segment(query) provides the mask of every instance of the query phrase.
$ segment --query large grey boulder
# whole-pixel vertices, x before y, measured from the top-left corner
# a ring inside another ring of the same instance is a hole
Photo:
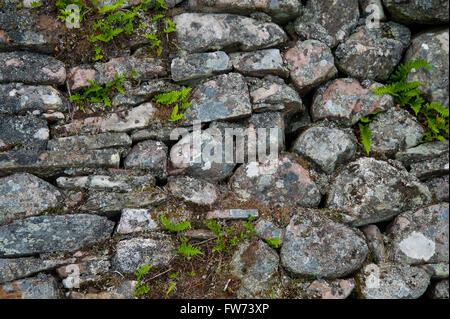
[[[408,24],[443,24],[449,22],[449,2],[446,0],[407,0],[403,1],[393,0],[383,0],[383,3],[393,20]]]

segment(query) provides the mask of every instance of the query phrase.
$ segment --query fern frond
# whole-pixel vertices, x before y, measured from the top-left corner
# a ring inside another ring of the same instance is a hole
[[[371,139],[372,133],[368,124],[364,125],[365,124],[358,123],[359,129],[360,130],[362,143],[364,147],[367,154],[368,156],[370,153],[370,152],[372,141]]]
[[[178,249],[176,251],[177,254],[181,254],[188,258],[189,259],[197,255],[203,255],[203,252],[202,252],[198,249],[190,245],[185,244],[187,243],[182,243]]]
[[[191,228],[191,225],[189,221],[187,221],[177,224],[173,224],[169,221],[168,217],[167,219],[164,215],[161,215],[161,221],[164,226],[170,231],[173,232],[178,232],[188,229],[186,228]]]

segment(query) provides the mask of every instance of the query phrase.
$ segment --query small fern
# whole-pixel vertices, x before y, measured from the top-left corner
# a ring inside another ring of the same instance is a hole
[[[155,96],[153,99],[156,103],[168,106],[170,105],[174,105],[169,121],[173,122],[179,120],[183,118],[185,114],[183,113],[179,113],[179,105],[181,104],[181,109],[187,109],[192,104],[188,100],[188,94],[193,89],[189,88],[179,90],[175,90],[167,93],[163,93]]]
[[[191,245],[189,245],[185,242],[184,241],[176,251],[177,254],[181,254],[185,256],[185,257],[189,259],[197,255],[203,255],[203,252],[202,252],[198,249],[195,247]]]
[[[279,248],[280,242],[280,238],[276,238],[276,237],[274,238],[266,238],[265,240],[269,246],[276,249]]]
[[[135,286],[135,293],[134,291],[135,296],[140,296],[149,292],[150,288],[148,285],[144,285],[142,282],[143,278],[149,271],[152,267],[152,265],[143,265],[135,272],[134,273],[136,277],[138,282]]]
[[[161,215],[161,221],[164,226],[171,232],[178,232],[183,231],[189,228],[191,228],[191,225],[189,221],[187,221],[177,224],[173,224],[169,221],[168,217],[167,219],[164,215]]]

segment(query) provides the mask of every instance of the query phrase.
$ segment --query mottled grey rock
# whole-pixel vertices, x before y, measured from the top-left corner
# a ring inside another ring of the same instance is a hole
[[[243,200],[256,199],[267,205],[270,204],[278,206],[290,206],[292,205],[310,207],[316,207],[319,205],[321,198],[319,190],[317,186],[311,178],[307,170],[298,162],[293,154],[284,154],[272,163],[262,164],[255,162],[248,163],[239,167],[231,178],[230,183],[231,189],[236,193],[237,197]]]
[[[75,190],[84,188],[92,190],[102,190],[116,192],[130,192],[134,190],[144,189],[155,186],[156,180],[154,176],[149,174],[139,174],[134,171],[122,170],[115,170],[110,172],[110,175],[97,175],[81,176],[69,177],[61,176],[56,179],[56,183],[59,188],[70,190]]]
[[[357,79],[345,78],[331,81],[317,89],[313,99],[311,110],[312,119],[316,121],[327,118],[346,126],[352,126],[358,122],[361,116],[365,116],[377,110],[383,111],[394,106],[393,98],[389,95],[377,96],[371,89],[375,84],[364,82],[361,84]]]
[[[448,280],[443,280],[439,281],[433,285],[432,286],[430,291],[429,292],[429,296],[433,299],[449,299],[449,280],[447,279]]]
[[[222,51],[216,51],[218,52],[204,53],[195,53],[173,59],[171,63],[171,75],[174,82],[185,82],[190,80],[206,78],[218,74],[227,72],[232,70],[232,67],[230,59],[226,53]]]
[[[369,251],[363,236],[360,232],[342,224],[335,222],[321,215],[318,211],[310,209],[298,209],[286,228],[283,245],[281,249],[281,263],[286,270],[296,275],[311,275],[320,277],[335,278],[343,277],[351,273],[360,268],[368,255]]]
[[[193,121],[210,122],[216,120],[227,119],[225,120],[237,119],[250,116],[252,109],[249,96],[248,87],[243,76],[237,73],[231,73],[220,75],[211,80],[204,83],[197,87],[195,91],[192,95],[191,104],[189,108],[185,111],[185,115],[180,122],[186,125],[190,125]]]
[[[447,153],[440,157],[412,164],[411,163],[411,168],[410,173],[416,177],[421,180],[425,180],[431,178],[449,174],[449,154]]]
[[[408,24],[441,24],[449,22],[449,2],[445,0],[407,0],[403,1],[391,0],[383,0],[383,3],[390,15],[392,20]]]
[[[70,262],[70,260],[65,260],[49,259],[30,257],[24,257],[22,258],[12,258],[0,259],[0,283],[3,283],[27,277],[34,275],[40,272],[54,269],[59,266]]]
[[[237,294],[238,298],[267,298],[266,294],[270,287],[274,285],[278,280],[277,276],[279,261],[279,255],[265,243],[259,240],[257,240],[240,246],[234,254],[231,262],[232,274],[241,280],[241,284]]]
[[[101,241],[107,239],[111,234],[115,224],[103,217],[92,215],[75,214],[73,215],[62,215],[31,217],[26,219],[13,221],[12,223],[0,227],[0,256],[5,257],[17,257],[40,253],[66,251],[73,251],[81,247],[86,244]]]
[[[370,299],[417,299],[425,293],[430,281],[430,276],[426,271],[418,267],[414,267],[407,265],[400,265],[385,263],[379,265],[371,264],[366,265],[357,275],[357,289],[361,298]]]
[[[97,191],[91,191],[87,200],[79,209],[79,211],[89,213],[95,212],[104,216],[114,216],[118,214],[125,208],[147,208],[160,205],[165,202],[166,198],[165,194],[158,190],[153,189],[151,190],[134,191],[125,193],[120,193]]]
[[[384,112],[378,113],[373,119],[369,126],[372,133],[371,140],[372,142],[370,151],[374,154],[382,154],[389,157],[394,156],[398,151],[411,148],[419,144],[425,132],[425,130],[407,110],[391,108]]]
[[[255,217],[253,218],[258,218],[259,214],[258,210],[256,209],[223,209],[219,210],[209,211],[206,216],[207,219],[223,219],[227,220],[240,219],[246,219],[250,216]]]
[[[230,176],[237,163],[231,162],[226,162],[225,157],[225,149],[223,143],[223,137],[219,129],[210,128],[200,132],[194,132],[186,135],[173,146],[170,151],[170,161],[172,166],[176,171],[172,172],[182,173],[190,176],[212,181],[218,181],[223,180]]]
[[[356,161],[349,164],[334,177],[331,183],[327,201],[327,207],[340,210],[344,221],[354,226],[359,226],[388,220],[405,211],[411,209],[428,204],[431,200],[431,195],[427,187],[419,182],[415,177],[411,175],[404,169],[392,166],[393,162],[387,162],[376,160],[372,158],[361,158]]]
[[[170,177],[168,183],[170,191],[173,195],[186,201],[201,205],[212,205],[218,198],[218,193],[217,189],[215,185],[206,181],[200,179],[196,179],[188,176],[182,176],[178,177]]]
[[[405,53],[405,61],[417,59],[424,59],[428,61],[430,65],[434,67],[433,69],[424,69],[414,70],[407,76],[407,81],[418,81],[422,83],[420,89],[426,96],[429,101],[440,103],[448,108],[449,106],[449,94],[448,90],[449,82],[449,28],[420,33],[412,38],[411,45]]]
[[[262,50],[250,52],[239,52],[230,54],[230,59],[235,71],[248,76],[258,76],[262,77],[267,74],[278,75],[278,76],[287,77],[288,71],[283,62],[279,49],[265,49],[267,50]]]
[[[436,141],[434,142],[424,143],[412,148],[396,153],[395,158],[400,161],[406,166],[409,166],[414,163],[433,159],[445,154],[449,152],[449,141]]]
[[[429,264],[421,265],[421,268],[425,269],[427,272],[431,274],[431,278],[432,280],[437,279],[445,279],[449,278],[449,264],[444,263],[441,263],[437,264]]]
[[[356,137],[339,129],[322,126],[316,126],[305,131],[298,137],[293,146],[293,151],[312,160],[322,168],[326,173],[331,174],[339,164],[343,164],[352,159],[356,152]]]
[[[143,265],[153,265],[153,267],[162,266],[167,266],[175,255],[176,248],[170,236],[155,233],[153,238],[136,238],[120,241],[116,247],[116,253],[113,259],[113,269],[125,274],[134,272]]]
[[[120,154],[115,150],[110,150],[89,150],[67,151],[49,151],[40,153],[38,157],[31,157],[27,154],[22,156],[12,153],[13,154],[0,155],[0,176],[16,172],[28,172],[41,177],[48,177],[63,173],[67,169],[88,169],[101,167],[106,168],[118,168],[120,164]]]
[[[336,76],[338,72],[334,64],[334,57],[329,47],[325,44],[316,40],[307,40],[305,41],[300,41],[293,47],[286,51],[284,57],[290,72],[290,76],[296,88],[303,95],[307,95],[311,90]]]
[[[282,229],[270,221],[263,219],[259,219],[261,220],[258,220],[254,228],[255,232],[262,240],[279,238],[279,247],[281,247],[283,243],[284,237],[284,229]]]
[[[60,61],[52,57],[36,53],[18,51],[16,52],[0,52],[0,83],[15,82],[19,82],[29,84],[55,84],[59,85],[64,83],[66,79],[66,72],[64,64]]]
[[[83,87],[90,86],[89,80],[93,80],[100,84],[104,84],[115,80],[115,73],[119,76],[130,76],[133,70],[139,73],[132,78],[136,80],[149,80],[159,76],[163,76],[167,75],[167,67],[163,60],[149,57],[142,55],[134,55],[130,56],[113,58],[105,63],[96,62],[94,66],[84,65],[73,67],[68,73],[68,82],[71,90],[77,90]]]
[[[305,291],[309,299],[346,299],[352,292],[355,286],[355,283],[353,279],[345,279],[329,280],[319,279],[312,282]]]
[[[38,276],[24,279],[4,284],[0,286],[0,298],[3,299],[60,299],[60,293],[57,285],[57,281],[50,275],[44,274],[39,274]]]
[[[56,208],[62,205],[63,196],[57,188],[45,181],[30,174],[24,173],[11,175],[11,176],[0,178],[0,224],[19,217],[25,217],[34,216],[48,209]]]
[[[384,261],[386,256],[386,252],[384,242],[384,236],[376,225],[367,225],[363,227],[362,226],[361,230],[364,234],[366,238],[367,243],[373,258],[373,261],[378,264],[380,262]]]
[[[129,154],[124,161],[124,167],[128,169],[140,169],[149,172],[154,175],[160,178],[164,178],[167,177],[167,156],[168,150],[167,146],[163,143],[158,141],[147,140],[139,143],[134,146],[131,150]]]
[[[128,209],[123,209],[117,228],[115,232],[118,234],[126,234],[139,232],[146,231],[150,231],[155,230],[159,228],[159,226],[156,222],[148,209]]]
[[[103,133],[95,135],[84,135],[65,137],[61,138],[57,138],[49,140],[47,145],[47,149],[54,151],[58,151],[81,150],[86,149],[90,150],[111,148],[115,148],[126,147],[131,146],[132,142],[131,138],[125,133]]]
[[[405,264],[444,263],[449,263],[449,203],[440,203],[412,212],[406,212],[398,216],[390,226],[386,234],[391,238],[390,251],[390,258],[393,262]]]
[[[111,105],[114,107],[132,107],[137,106],[147,101],[151,100],[155,95],[163,93],[167,93],[176,90],[180,90],[179,86],[168,81],[162,80],[154,80],[141,83],[135,87],[125,88],[124,86],[124,93],[120,93],[114,96],[111,100]]]
[[[357,78],[361,80],[369,79],[379,81],[386,81],[397,65],[401,61],[403,52],[409,44],[410,37],[410,33],[409,29],[401,25],[391,22],[380,24],[380,28],[369,28],[365,25],[361,26],[344,42],[339,45],[335,52],[337,66],[339,70],[351,77]]]
[[[285,83],[283,79],[275,76],[268,75],[262,79],[256,78],[246,78],[247,84],[248,82],[250,96],[254,112],[275,111],[281,111],[285,114],[290,114],[303,112],[305,109],[300,96],[295,89]]]
[[[316,1],[308,0],[306,6],[294,24],[295,30],[300,37],[306,39],[314,39],[319,40],[327,44],[330,48],[334,48],[338,43],[343,41],[357,24],[359,17],[359,11],[358,0],[330,0]]]
[[[177,31],[178,43],[181,48],[189,52],[200,52],[216,50],[230,50],[236,48],[243,51],[251,51],[276,46],[286,41],[287,37],[282,28],[273,23],[261,23],[253,19],[236,15],[228,14],[181,13],[173,18]]]
[[[444,175],[446,176],[432,178],[431,180],[425,181],[424,182],[424,183],[429,189],[432,195],[433,200],[434,202],[438,202],[449,201],[449,175]]]
[[[301,2],[296,0],[277,0],[279,1],[264,0],[260,1],[246,0],[189,0],[189,8],[195,11],[206,12],[218,12],[242,14],[248,15],[257,11],[263,12],[271,16],[277,22],[285,22],[294,18],[299,14],[302,8]]]
[[[88,117],[83,119],[76,119],[67,124],[54,126],[55,136],[65,136],[74,134],[85,133],[119,132],[127,132],[136,129],[148,127],[155,119],[155,113],[157,112],[157,108],[151,103],[144,103],[129,110],[115,113],[109,113],[103,117],[101,116]]]
[[[132,299],[136,299],[138,298],[134,295],[135,291],[135,287],[138,281],[125,280],[118,286],[108,287],[108,291],[102,291],[98,293],[84,293],[73,290],[70,293],[69,298],[74,299]]]
[[[0,115],[16,115],[23,114],[28,111],[38,110],[43,112],[48,111],[66,111],[68,104],[66,98],[57,90],[51,86],[37,86],[27,85],[20,83],[11,83],[7,84],[0,84],[0,99],[2,103],[0,106]]]

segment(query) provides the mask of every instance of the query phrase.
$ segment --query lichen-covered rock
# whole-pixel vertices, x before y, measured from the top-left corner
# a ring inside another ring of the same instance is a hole
[[[372,255],[374,262],[377,263],[384,261],[386,256],[386,251],[384,243],[384,236],[376,225],[367,225],[363,227],[362,226],[361,230],[364,234],[366,238],[367,243]]]
[[[124,161],[124,167],[128,169],[139,169],[147,171],[160,178],[164,178],[167,177],[167,156],[168,150],[167,146],[163,143],[158,141],[147,140],[139,143],[134,146],[131,150],[129,154]]]
[[[9,224],[0,227],[0,257],[17,257],[28,255],[48,252],[73,251],[81,247],[86,244],[101,241],[107,239],[111,234],[115,224],[103,217],[93,215],[76,214],[72,215],[62,215],[31,217],[26,219],[13,221]]]
[[[286,228],[283,245],[281,249],[281,263],[284,268],[296,275],[310,275],[329,278],[338,278],[343,277],[353,272],[361,267],[369,252],[363,235],[359,232],[345,225],[333,221],[325,217],[315,210],[309,209],[298,209]]]
[[[371,89],[375,84],[366,82],[360,83],[357,79],[345,78],[334,80],[320,87],[315,93],[311,110],[312,119],[316,121],[327,118],[346,126],[352,126],[358,122],[361,116],[365,116],[377,110],[384,111],[394,106],[393,98],[389,95],[377,96]]]
[[[215,185],[206,181],[198,179],[193,178],[188,176],[181,176],[179,177],[173,177],[169,178],[169,182],[170,192],[175,196],[181,198],[186,201],[201,205],[212,205],[218,198],[218,192]]]
[[[37,215],[45,210],[60,207],[62,203],[63,197],[59,190],[54,186],[43,180],[30,174],[24,173],[11,175],[11,176],[0,178],[0,224],[19,217],[27,217]]]
[[[338,72],[334,64],[334,57],[331,51],[327,45],[317,40],[307,40],[302,42],[300,41],[286,52],[284,56],[285,60],[290,71],[290,76],[296,88],[302,95],[306,95],[311,90],[336,76]]]
[[[405,169],[393,166],[387,162],[376,160],[372,158],[362,158],[349,164],[334,177],[331,183],[327,201],[327,207],[340,210],[344,221],[354,226],[359,226],[388,220],[405,211],[411,209],[428,204],[431,200],[431,195],[426,186],[422,184],[413,176],[408,173]]]
[[[113,259],[113,269],[125,274],[132,273],[142,266],[146,265],[161,266],[167,266],[175,255],[175,246],[172,240],[169,236],[155,233],[152,238],[134,238],[127,240],[123,240],[118,243],[116,247],[116,253]]]
[[[56,126],[54,129],[59,136],[83,133],[119,132],[127,132],[135,129],[144,128],[150,125],[150,124],[155,118],[156,109],[152,103],[144,103],[129,110],[115,113],[110,113],[105,116],[97,116],[74,120],[67,124]]]
[[[410,37],[410,33],[409,29],[401,25],[391,22],[381,24],[380,28],[369,28],[366,26],[361,26],[344,42],[339,45],[335,52],[337,65],[339,69],[350,77],[358,78],[362,80],[367,79],[379,81],[386,81],[397,65],[401,61],[403,52],[409,44]]]
[[[373,264],[366,265],[357,275],[357,288],[360,298],[371,299],[417,299],[425,293],[430,281],[430,275],[424,270],[420,268],[407,265],[400,265],[385,263],[379,265]]]
[[[449,82],[449,28],[432,31],[424,32],[417,35],[412,38],[410,46],[405,54],[405,61],[417,59],[424,59],[428,61],[430,65],[434,67],[433,69],[426,69],[412,70],[408,76],[406,81],[418,81],[422,83],[420,90],[425,94],[429,101],[437,102],[449,108],[449,94],[448,90]]]
[[[449,2],[446,0],[408,0],[404,1],[390,0],[383,0],[383,3],[393,20],[408,24],[441,24],[449,22]]]
[[[247,83],[242,75],[235,73],[228,74],[220,75],[211,80],[204,83],[197,87],[192,96],[190,107],[186,110],[185,115],[181,121],[184,124],[188,125],[195,121],[207,122],[224,119],[228,120],[251,116],[252,107],[250,101]]]
[[[50,111],[66,111],[68,104],[66,98],[57,90],[51,86],[37,86],[27,85],[20,83],[11,83],[7,84],[0,84],[0,100],[3,102],[0,105],[0,116],[7,115],[18,115],[23,114],[28,111],[33,111],[38,110],[43,112]]]
[[[176,82],[184,82],[192,80],[205,78],[222,73],[224,73],[232,70],[232,65],[229,57],[224,51],[216,51],[218,52],[204,53],[195,53],[173,59],[171,63],[171,73],[172,79]]]
[[[281,111],[285,114],[301,113],[305,110],[301,97],[295,89],[285,83],[283,79],[275,76],[268,75],[262,79],[256,78],[246,78],[249,88],[249,92],[254,112],[275,111]]]
[[[165,194],[155,189],[156,190],[149,190],[135,191],[123,193],[96,191],[91,191],[87,200],[83,203],[79,209],[82,212],[90,213],[95,212],[104,216],[116,216],[121,211],[126,208],[147,208],[157,206],[165,202],[166,198]]]
[[[273,23],[261,23],[256,20],[238,15],[226,14],[181,13],[173,18],[177,31],[178,43],[181,48],[189,52],[201,52],[224,49],[228,50],[236,48],[243,51],[251,51],[276,46],[286,41],[287,37],[282,28]]]
[[[440,157],[416,163],[411,164],[410,173],[416,177],[421,180],[425,180],[431,178],[450,174],[449,173],[449,154],[447,153]]]
[[[340,129],[323,126],[315,126],[303,132],[294,143],[293,147],[293,151],[310,159],[320,166],[323,170],[329,174],[333,172],[338,165],[345,163],[353,158],[356,152],[356,137]]]
[[[352,292],[355,286],[355,283],[353,279],[345,279],[329,280],[319,279],[312,282],[305,291],[308,298],[315,299],[346,299]]]
[[[449,141],[436,141],[434,142],[424,143],[412,148],[399,152],[395,154],[395,158],[403,163],[403,165],[408,166],[414,163],[433,159],[441,156],[449,152]]]
[[[212,128],[197,133],[195,132],[186,135],[175,144],[170,151],[170,162],[176,173],[180,173],[212,181],[218,181],[223,180],[230,176],[236,164],[235,162],[227,162],[225,159],[225,148],[223,144],[223,138],[220,130]]]
[[[262,50],[250,52],[242,52],[230,54],[230,59],[235,71],[248,76],[258,76],[262,77],[267,74],[276,75],[286,77],[287,75],[287,71],[280,53],[279,49],[265,49],[267,50]]]
[[[259,211],[256,209],[218,209],[220,210],[209,211],[206,216],[207,219],[226,219],[224,220],[246,219],[250,216],[257,218],[259,217]]]
[[[15,52],[0,52],[0,83],[15,82],[19,82],[29,84],[54,84],[59,85],[64,83],[66,79],[66,70],[64,65],[61,61],[49,56],[37,53],[17,51]]]
[[[284,230],[273,223],[271,221],[263,219],[259,219],[254,227],[255,232],[262,240],[271,239],[277,239],[278,237],[279,241],[278,246],[281,247],[283,243],[284,235]]]
[[[383,154],[386,156],[390,157],[399,151],[411,148],[419,144],[425,132],[425,130],[410,113],[403,109],[398,109],[392,108],[384,112],[377,114],[369,125],[372,134],[371,138],[372,142],[370,151],[375,154]]]
[[[438,202],[444,202],[444,201],[448,202],[449,200],[449,175],[444,175],[446,176],[432,178],[431,180],[425,181],[424,182],[424,183],[429,189],[432,195],[433,201]]]
[[[449,203],[440,203],[412,212],[412,211],[404,213],[398,216],[390,226],[386,234],[391,238],[390,250],[390,259],[396,263],[409,264],[440,263],[449,263]]]
[[[432,280],[439,279],[445,279],[449,278],[449,264],[445,263],[441,263],[437,264],[426,264],[419,266],[424,269],[429,273],[431,274],[431,278]]]
[[[429,296],[433,299],[449,299],[449,281],[448,279],[446,280],[442,280],[432,285],[431,289],[429,292]]]
[[[231,178],[230,182],[231,188],[241,200],[255,199],[267,204],[279,206],[288,206],[292,205],[310,207],[316,207],[320,204],[321,196],[318,188],[308,172],[296,159],[292,154],[281,155],[274,163],[261,164],[257,162],[253,162],[245,164],[239,167]]]
[[[0,285],[0,299],[57,299],[61,298],[57,282],[51,275],[44,274],[40,274],[37,276],[24,279]]]
[[[285,22],[294,18],[298,15],[302,7],[301,2],[296,0],[280,0],[275,2],[270,0],[255,1],[251,0],[189,0],[188,7],[194,11],[207,12],[218,12],[244,14],[250,14],[256,11],[264,12],[272,17],[277,22]]]
[[[140,80],[149,80],[158,76],[163,76],[167,74],[167,68],[163,60],[144,56],[136,56],[131,56],[114,58],[105,63],[97,63],[92,67],[87,65],[77,66],[71,69],[68,74],[68,80],[71,90],[76,90],[91,85],[87,80],[93,80],[100,84],[104,84],[115,80],[115,76],[116,74],[121,77],[129,77],[134,69],[138,74],[133,77],[133,79]]]
[[[148,209],[130,209],[128,208],[123,210],[116,230],[116,234],[126,234],[159,229],[159,225],[153,219],[151,214]]]
[[[240,246],[233,256],[231,263],[232,270],[232,274],[241,280],[241,284],[237,294],[238,298],[267,298],[266,294],[267,290],[277,282],[277,276],[279,261],[279,255],[265,243],[259,240],[257,240]]]
[[[116,148],[127,147],[131,146],[132,142],[131,138],[125,133],[103,133],[95,135],[81,135],[58,138],[52,139],[48,141],[47,146],[47,150],[58,151],[81,150],[85,149],[92,150],[99,149]]]
[[[154,176],[149,174],[139,174],[134,171],[128,170],[113,170],[108,173],[111,175],[100,175],[78,176],[71,177],[61,176],[56,179],[56,184],[59,188],[69,190],[85,189],[110,191],[115,192],[130,192],[134,190],[144,189],[155,186],[156,180]]]
[[[319,40],[327,44],[330,48],[334,48],[338,43],[343,41],[357,24],[359,17],[359,13],[358,0],[333,0],[313,1],[309,0],[306,4],[299,17],[294,23],[295,30],[300,37],[306,39],[314,39]]]

